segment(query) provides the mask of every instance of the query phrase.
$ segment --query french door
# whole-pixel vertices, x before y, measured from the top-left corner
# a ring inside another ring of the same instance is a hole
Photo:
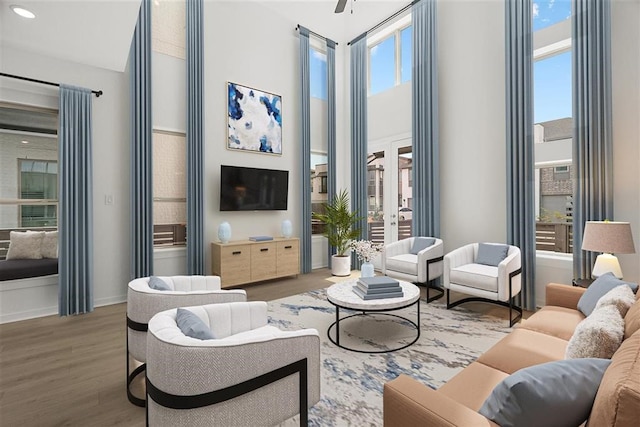
[[[412,236],[413,197],[412,192],[412,154],[411,137],[369,143],[368,151],[367,168],[368,239],[378,243],[389,243]],[[376,268],[380,268],[380,261],[378,256],[373,262]]]

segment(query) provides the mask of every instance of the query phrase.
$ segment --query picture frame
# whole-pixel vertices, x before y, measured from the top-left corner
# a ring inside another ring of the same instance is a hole
[[[227,149],[278,155],[282,155],[282,96],[232,82],[227,82],[227,132]]]

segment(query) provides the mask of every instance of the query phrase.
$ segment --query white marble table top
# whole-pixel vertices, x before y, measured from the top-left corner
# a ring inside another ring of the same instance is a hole
[[[351,290],[357,283],[357,279],[334,284],[327,289],[327,297],[330,302],[341,307],[349,308],[359,310],[383,310],[403,307],[412,303],[420,298],[420,291],[418,287],[411,283],[403,281],[398,281],[403,290],[404,296],[400,297],[379,299],[364,300]]]

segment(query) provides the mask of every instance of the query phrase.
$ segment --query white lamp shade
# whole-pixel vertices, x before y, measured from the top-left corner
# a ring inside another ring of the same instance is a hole
[[[596,259],[592,272],[592,276],[596,278],[608,272],[612,272],[616,277],[621,279],[623,277],[620,265],[616,256],[609,254],[600,254]]]

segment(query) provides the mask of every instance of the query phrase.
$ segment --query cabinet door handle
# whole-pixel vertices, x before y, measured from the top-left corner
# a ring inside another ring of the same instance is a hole
[[[236,251],[232,252],[232,255],[238,255],[242,253],[241,251]]]
[[[270,250],[267,248],[261,248],[260,251],[263,252]]]
[[[288,245],[283,248],[287,249],[291,249],[293,247],[290,245]]]

